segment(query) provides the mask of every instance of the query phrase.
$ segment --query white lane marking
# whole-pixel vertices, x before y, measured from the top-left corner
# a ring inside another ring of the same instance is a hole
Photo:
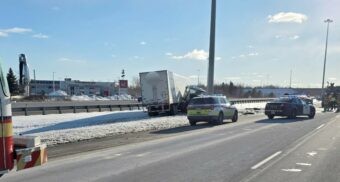
[[[250,168],[252,169],[253,169],[253,170],[258,168],[271,160],[282,153],[282,151],[279,151],[275,153],[262,161]]]
[[[105,156],[104,159],[112,159],[118,157],[122,155],[121,153],[116,153],[118,154],[115,154],[111,156]]]
[[[324,124],[320,125],[320,126],[315,129],[318,130],[325,126],[325,124]]]
[[[308,154],[308,155],[313,157],[314,156],[318,153],[314,151],[311,152],[306,153]]]
[[[313,164],[307,163],[296,163],[296,165],[305,166],[311,166]]]
[[[247,128],[243,129],[243,130],[247,131],[251,131],[253,129]]]
[[[329,149],[325,148],[318,148],[317,150],[321,151],[325,151]]]
[[[142,157],[147,155],[151,153],[152,152],[146,152],[144,153],[138,154],[135,156],[139,157]]]
[[[291,169],[282,169],[282,171],[289,172],[299,172],[303,171],[300,169],[293,169],[295,168]]]

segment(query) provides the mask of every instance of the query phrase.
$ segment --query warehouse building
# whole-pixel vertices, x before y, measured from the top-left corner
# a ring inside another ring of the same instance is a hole
[[[65,80],[63,81],[40,80],[32,80],[30,83],[30,95],[47,95],[51,93],[55,90],[56,91],[61,90],[65,92],[69,95],[88,95],[107,96],[111,96],[116,94],[116,91],[115,82],[95,82],[85,81],[73,80],[70,78],[65,78]]]

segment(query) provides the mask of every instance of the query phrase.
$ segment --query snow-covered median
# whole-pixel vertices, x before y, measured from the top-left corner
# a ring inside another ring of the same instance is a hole
[[[71,142],[108,136],[143,131],[165,129],[188,125],[188,121],[186,116],[171,116],[155,117],[151,118],[147,116],[147,113],[140,111],[124,111],[122,112],[112,112],[90,113],[64,114],[47,115],[27,116],[17,116],[13,117],[14,131],[15,134],[31,135],[40,136],[44,142],[50,145]]]

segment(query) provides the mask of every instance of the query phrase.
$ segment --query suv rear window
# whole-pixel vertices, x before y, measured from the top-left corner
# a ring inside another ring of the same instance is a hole
[[[280,99],[276,99],[271,102],[278,103],[292,103],[293,99],[289,98],[278,98]]]
[[[218,98],[206,97],[208,98],[195,98],[191,100],[190,104],[198,105],[203,104],[218,104],[219,102],[218,103]]]

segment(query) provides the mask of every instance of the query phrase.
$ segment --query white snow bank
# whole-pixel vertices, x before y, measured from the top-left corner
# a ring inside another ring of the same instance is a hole
[[[48,94],[50,96],[67,96],[67,93],[65,91],[59,90],[57,91],[55,91]]]
[[[13,125],[15,134],[32,135],[40,136],[44,142],[50,145],[61,143],[73,142],[83,140],[103,137],[113,135],[121,134],[144,131],[165,129],[188,125],[188,122],[186,116],[157,117],[149,118],[145,112],[139,111],[125,111],[119,112],[86,113],[68,114],[29,116],[17,116],[13,117]]]
[[[95,96],[82,95],[78,96],[74,95],[69,98],[73,101],[97,101],[114,100],[133,100],[132,96],[130,95],[122,94],[124,95],[116,95],[107,97]]]

